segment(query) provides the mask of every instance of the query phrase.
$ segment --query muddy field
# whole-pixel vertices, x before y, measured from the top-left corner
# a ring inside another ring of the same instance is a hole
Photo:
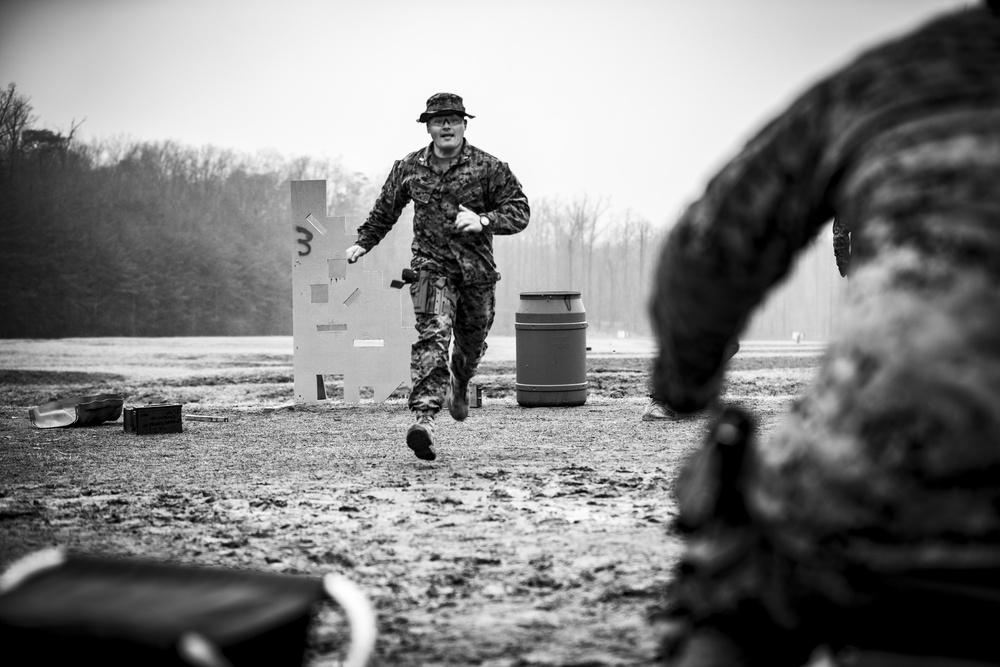
[[[33,550],[57,544],[75,552],[149,558],[189,564],[306,574],[342,572],[366,590],[378,613],[379,637],[372,665],[598,666],[655,664],[655,631],[647,619],[664,603],[663,590],[681,545],[672,531],[671,487],[679,466],[707,433],[709,414],[670,423],[640,422],[651,347],[642,341],[595,341],[587,360],[589,393],[586,405],[573,408],[527,408],[517,405],[512,340],[496,339],[476,381],[483,386],[484,404],[459,425],[445,414],[437,422],[438,461],[419,462],[403,443],[409,417],[402,390],[384,403],[336,401],[337,383],[328,382],[333,401],[313,408],[293,404],[291,339],[242,339],[79,339],[59,341],[0,341],[0,567]],[[724,399],[750,409],[765,434],[815,374],[822,346],[747,344],[730,364]],[[127,406],[158,401],[183,403],[183,413],[227,416],[229,422],[184,422],[184,433],[140,436],[124,433],[121,421],[85,428],[37,429],[28,421],[28,408],[58,398],[108,392],[124,394]],[[320,609],[308,641],[307,665],[338,665],[347,633],[339,610],[331,604]]]

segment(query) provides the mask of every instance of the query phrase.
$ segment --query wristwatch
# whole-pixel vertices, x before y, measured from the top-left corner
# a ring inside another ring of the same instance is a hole
[[[484,228],[488,227],[490,223],[490,219],[486,216],[485,215],[481,215],[480,217],[480,221],[483,228]]]

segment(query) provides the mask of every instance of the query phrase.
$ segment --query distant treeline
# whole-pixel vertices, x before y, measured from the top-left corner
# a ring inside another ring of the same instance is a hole
[[[326,180],[329,214],[346,216],[348,230],[362,223],[382,184],[333,160],[265,154],[249,156],[209,146],[194,149],[171,142],[99,141],[86,144],[74,139],[75,127],[65,134],[33,128],[29,102],[12,85],[0,93],[0,221],[4,237],[0,249],[0,338],[36,338],[102,336],[291,335],[291,273],[295,242],[289,218],[291,180]],[[494,239],[500,274],[495,332],[511,335],[521,292],[567,290],[581,291],[591,329],[648,334],[646,308],[652,271],[665,230],[629,213],[613,213],[602,196],[582,196],[570,201],[531,197],[531,225],[522,234]],[[828,333],[837,275],[828,245],[807,268],[805,296],[811,307],[774,299],[754,323],[757,338],[785,338],[792,329],[804,330],[811,339],[822,338]],[[366,259],[366,268],[382,270],[386,285],[409,261],[411,213],[409,207],[395,229]],[[819,304],[809,323],[794,319]]]
[[[0,254],[0,275],[3,279],[1,337],[248,335],[291,334],[291,255],[287,227],[289,179],[326,177],[337,165],[317,164],[307,160],[265,165],[214,148],[190,149],[169,143],[110,146],[44,142],[24,145],[15,164],[3,164],[4,186],[0,201],[5,241]],[[343,172],[331,174],[345,191],[333,190],[333,198],[345,201],[364,186],[364,180]]]

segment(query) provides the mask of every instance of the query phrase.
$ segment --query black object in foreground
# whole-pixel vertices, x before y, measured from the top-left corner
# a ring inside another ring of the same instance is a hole
[[[312,577],[174,565],[148,561],[63,555],[59,549],[50,549],[32,554],[11,566],[0,578],[0,646],[4,647],[5,664],[200,665],[223,667],[246,665],[292,666],[302,664],[307,633],[316,603],[332,598],[343,608],[351,627],[351,645],[346,665],[360,667],[366,663],[375,642],[375,618],[367,598],[353,583],[340,576]]]

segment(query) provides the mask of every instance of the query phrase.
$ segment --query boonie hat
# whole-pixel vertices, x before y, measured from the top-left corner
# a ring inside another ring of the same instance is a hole
[[[458,114],[470,118],[476,117],[467,113],[463,104],[463,100],[460,96],[450,93],[438,93],[431,96],[427,101],[426,111],[421,114],[416,122],[423,123],[436,116]]]

